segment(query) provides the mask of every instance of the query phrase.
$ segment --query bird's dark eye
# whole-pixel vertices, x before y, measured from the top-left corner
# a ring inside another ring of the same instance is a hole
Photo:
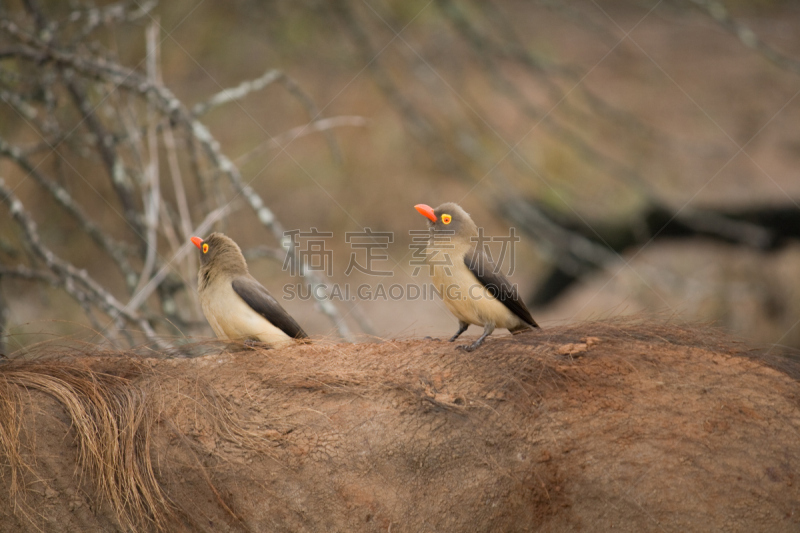
[[[206,243],[204,243],[202,247],[202,251],[204,254],[208,252],[209,248],[209,245]]]
[[[451,215],[447,214],[443,214],[441,217],[442,222],[447,225],[448,224],[450,223],[452,219]]]

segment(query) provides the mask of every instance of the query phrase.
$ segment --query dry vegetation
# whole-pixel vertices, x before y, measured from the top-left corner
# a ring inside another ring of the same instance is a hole
[[[267,351],[211,343],[186,347],[188,358],[150,359],[131,353],[41,347],[37,360],[0,364],[2,471],[0,531],[72,530],[311,531],[571,531],[576,529],[638,531],[796,531],[800,524],[800,387],[798,358],[732,342],[710,328],[615,321],[588,323],[490,340],[483,349],[469,355],[440,340],[388,341],[355,345],[319,344]]]

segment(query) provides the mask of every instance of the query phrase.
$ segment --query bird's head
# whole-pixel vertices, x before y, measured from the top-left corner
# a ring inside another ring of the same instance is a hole
[[[415,209],[429,220],[429,225],[432,235],[440,235],[442,236],[451,235],[453,240],[461,240],[468,241],[478,234],[477,227],[468,213],[456,203],[449,202],[440,205],[436,209],[424,204],[415,205]]]
[[[211,269],[219,269],[233,273],[247,272],[246,262],[239,246],[232,239],[221,233],[215,232],[210,235],[204,240],[199,237],[192,237],[191,241],[200,250],[200,255],[201,267]]]

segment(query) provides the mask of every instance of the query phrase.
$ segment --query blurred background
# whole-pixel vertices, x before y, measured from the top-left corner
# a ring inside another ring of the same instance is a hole
[[[178,343],[212,336],[196,297],[197,252],[187,238],[221,230],[238,242],[248,257],[251,270],[313,336],[354,340],[452,335],[458,325],[438,299],[380,296],[379,286],[428,284],[427,271],[415,272],[415,231],[427,228],[413,205],[459,202],[489,236],[519,235],[511,257],[495,240],[491,245],[542,327],[589,319],[641,314],[664,320],[710,322],[752,341],[800,348],[800,136],[800,4],[786,0],[536,1],[373,0],[104,2],[9,0],[0,9],[0,328],[6,354],[55,337],[121,345]],[[294,248],[283,232],[313,230],[323,232],[321,257],[303,256],[321,239],[300,239]],[[320,286],[320,298],[286,298],[286,286]],[[347,268],[353,258],[363,267],[371,252],[374,275]],[[357,286],[366,285],[373,297],[358,299]],[[392,236],[358,238],[367,229]],[[374,248],[354,247],[353,242],[373,242]],[[336,295],[347,284],[349,300]]]

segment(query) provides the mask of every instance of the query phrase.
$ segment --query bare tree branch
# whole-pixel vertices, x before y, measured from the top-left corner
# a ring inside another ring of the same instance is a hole
[[[36,225],[12,190],[5,185],[5,181],[0,177],[0,193],[2,193],[2,202],[6,204],[12,216],[25,234],[26,240],[34,252],[52,271],[67,292],[80,302],[88,301],[99,307],[112,318],[118,329],[124,329],[124,324],[121,319],[127,320],[139,326],[148,340],[163,348],[167,345],[158,337],[150,324],[144,319],[133,313],[127,311],[121,303],[83,270],[78,269],[68,262],[60,258],[42,243],[37,230]]]
[[[298,126],[267,140],[236,159],[236,165],[243,166],[265,150],[272,148],[281,148],[286,144],[290,143],[297,139],[313,133],[324,131],[343,126],[363,127],[367,125],[368,121],[364,117],[356,116],[338,116],[319,120],[300,126]]]
[[[190,163],[201,185],[204,179],[199,158],[201,153],[208,159],[210,175],[220,174],[226,177],[238,195],[243,195],[262,223],[290,254],[288,243],[284,242],[283,228],[263,200],[243,178],[236,166],[222,151],[219,144],[206,127],[195,118],[175,95],[158,81],[99,56],[74,52],[22,30],[12,20],[0,20],[0,30],[14,38],[19,45],[9,50],[22,61],[36,61],[40,65],[54,64],[62,75],[69,92],[94,138],[110,180],[126,212],[126,217],[138,236],[153,226],[153,217],[160,217],[162,210],[153,205],[151,201],[157,189],[149,178],[149,194],[145,193],[144,210],[146,216],[140,217],[133,193],[132,183],[118,153],[118,142],[100,121],[80,78],[96,81],[123,89],[153,105],[160,114],[188,133]],[[245,84],[237,90],[220,95],[212,101],[218,104],[239,99],[259,85],[265,86],[272,80],[279,82],[302,103],[312,118],[312,122],[301,130],[294,130],[285,138],[287,143],[309,131],[326,131],[337,125],[343,125],[344,120],[319,121],[319,111],[311,100],[292,79],[278,71],[256,83]],[[167,263],[133,296],[131,309],[137,309],[157,286],[160,291],[169,263]],[[173,156],[170,164],[174,187],[178,196],[182,230],[187,231],[190,221],[176,161]],[[349,328],[332,302],[321,298],[319,305],[322,312],[328,315],[344,339],[352,339]],[[305,265],[298,265],[300,272],[316,287],[323,282],[316,273],[308,271]],[[152,233],[148,231],[147,246],[142,250],[155,250]],[[219,195],[213,195],[224,206],[230,201]],[[138,136],[130,133],[126,136],[136,142]],[[194,142],[200,147],[202,152],[194,151]],[[153,263],[145,258],[145,267]],[[150,276],[140,276],[142,283]],[[141,175],[149,176],[146,170]]]
[[[293,79],[278,69],[271,69],[257,79],[243,82],[236,87],[222,90],[205,102],[197,104],[192,108],[192,114],[198,118],[214,108],[243,98],[253,92],[261,90],[273,83],[279,83],[302,104],[313,122],[320,118],[321,113],[314,102],[300,87]],[[324,132],[335,161],[340,164],[342,159],[341,152],[335,137],[327,133],[327,129],[319,129]],[[271,140],[276,143],[280,142],[276,137]]]
[[[130,0],[115,3],[107,6],[82,8],[76,9],[69,16],[71,22],[85,21],[84,27],[71,38],[71,44],[79,43],[100,26],[123,22],[135,22],[149,15],[158,4],[158,2],[151,0],[142,1]]]
[[[147,134],[148,148],[147,152],[149,160],[145,170],[145,177],[146,181],[143,201],[144,209],[144,225],[146,229],[146,240],[147,246],[144,263],[137,286],[134,293],[138,292],[149,279],[155,264],[158,247],[157,239],[161,197],[158,146],[158,139],[156,129],[157,120],[152,106],[148,106],[148,123]],[[157,41],[159,25],[154,22],[147,26],[147,77],[151,83],[158,83],[157,68],[159,51]]]
[[[142,233],[142,224],[137,215],[138,211],[134,198],[130,179],[127,175],[123,164],[117,155],[113,136],[107,131],[98,117],[83,88],[80,83],[69,70],[64,69],[65,82],[75,104],[81,112],[85,123],[96,139],[96,145],[100,154],[110,180],[120,202],[128,224],[138,234]]]
[[[126,249],[107,234],[98,224],[91,220],[84,210],[63,187],[54,180],[46,178],[27,158],[22,155],[19,149],[0,138],[0,154],[12,160],[41,186],[47,190],[51,195],[81,226],[84,232],[89,236],[114,259],[130,288],[136,283],[137,276],[126,255]]]

